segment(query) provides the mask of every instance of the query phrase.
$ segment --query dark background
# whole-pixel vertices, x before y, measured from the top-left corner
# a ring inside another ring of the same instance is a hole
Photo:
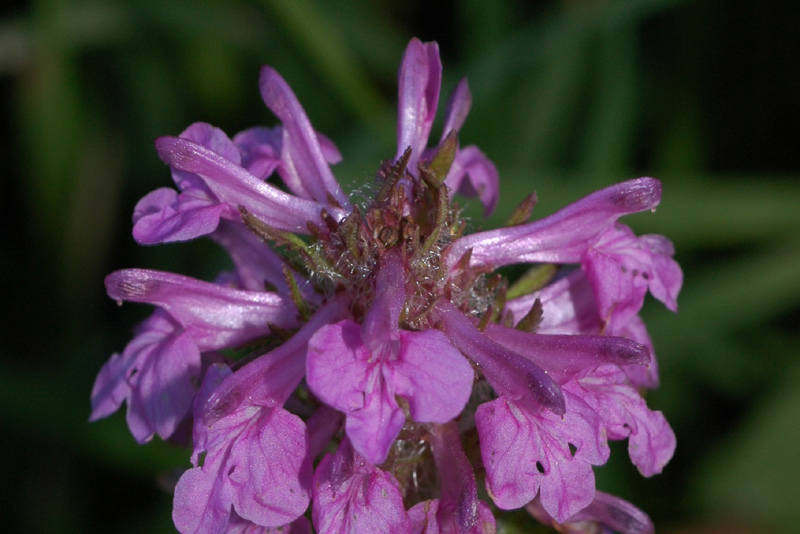
[[[504,1],[222,0],[54,1],[4,3],[0,25],[0,278],[0,458],[3,532],[171,532],[171,495],[160,488],[174,478],[173,468],[188,465],[188,453],[157,441],[140,448],[128,434],[122,414],[88,425],[89,393],[96,373],[112,352],[123,350],[135,323],[150,313],[146,306],[117,306],[104,295],[103,276],[114,269],[149,266],[208,278],[225,263],[215,246],[203,242],[146,248],[134,245],[129,217],[137,200],[153,188],[171,185],[168,171],[152,149],[155,136],[178,133],[194,120],[208,121],[231,134],[253,125],[276,123],[259,99],[257,81],[260,64],[274,65],[292,86],[316,127],[337,143],[346,160],[333,170],[348,190],[365,182],[395,149],[396,71],[403,49],[411,36],[440,42],[445,72],[443,99],[463,74],[469,76],[474,106],[460,139],[481,146],[501,172],[501,203],[496,214],[484,227],[500,224],[523,195],[534,189],[540,194],[535,214],[541,217],[598,188],[636,176],[651,175],[664,180],[664,196],[659,211],[625,219],[639,232],[663,233],[673,239],[686,276],[677,316],[649,298],[644,311],[662,366],[662,388],[648,395],[649,406],[664,411],[678,435],[678,451],[663,475],[644,480],[628,462],[624,442],[615,447],[609,465],[597,470],[598,488],[625,496],[650,513],[662,533],[763,533],[800,531],[800,359],[797,354],[800,293],[800,153],[797,147],[800,112],[800,10],[795,2],[640,0]]]

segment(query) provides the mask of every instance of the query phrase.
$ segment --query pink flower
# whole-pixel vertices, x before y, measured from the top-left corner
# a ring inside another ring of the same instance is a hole
[[[177,438],[180,429],[192,427],[192,462],[175,487],[173,518],[180,532],[308,532],[331,533],[488,534],[497,529],[489,505],[478,498],[481,483],[498,509],[526,508],[539,519],[577,529],[587,521],[629,532],[648,532],[649,519],[628,504],[596,491],[593,467],[606,463],[610,452],[607,441],[627,439],[631,460],[646,477],[660,472],[673,454],[676,440],[662,413],[649,409],[636,387],[656,387],[658,379],[651,341],[638,314],[647,291],[674,311],[682,277],[669,240],[660,236],[635,236],[618,218],[657,207],[662,185],[653,178],[638,178],[602,189],[539,221],[468,235],[449,199],[456,194],[477,195],[488,213],[497,205],[498,177],[494,165],[474,146],[461,147],[458,137],[472,103],[466,80],[459,82],[449,99],[438,144],[428,147],[440,93],[442,68],[436,44],[411,40],[399,69],[398,147],[395,156],[378,171],[379,191],[367,204],[352,203],[328,166],[342,158],[332,142],[315,131],[288,84],[271,68],[263,67],[259,82],[262,98],[282,124],[251,128],[232,137],[205,123],[194,123],[179,136],[157,139],[156,152],[170,168],[177,190],[166,188],[147,194],[134,209],[134,238],[146,245],[208,236],[228,252],[233,267],[210,282],[142,268],[117,271],[105,279],[110,297],[157,307],[122,353],[115,354],[99,373],[92,395],[92,421],[108,416],[127,402],[129,428],[137,441]],[[510,283],[492,270],[514,263],[577,267],[505,298]],[[279,177],[283,187],[266,182]]]

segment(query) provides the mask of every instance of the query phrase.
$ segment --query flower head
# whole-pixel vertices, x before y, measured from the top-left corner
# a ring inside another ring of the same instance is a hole
[[[399,68],[398,153],[379,170],[375,197],[363,204],[349,200],[328,166],[341,158],[333,143],[315,131],[289,86],[274,69],[263,67],[259,83],[263,100],[282,123],[274,128],[254,127],[232,137],[205,123],[193,124],[178,137],[159,137],[155,149],[171,170],[176,189],[162,188],[144,197],[134,209],[134,237],[144,245],[209,237],[230,253],[233,269],[209,283],[170,273],[139,269],[117,271],[106,278],[107,293],[116,300],[145,303],[157,307],[122,353],[113,356],[100,373],[92,393],[92,420],[106,417],[127,402],[129,426],[136,440],[177,439],[179,427],[192,424],[192,465],[176,483],[173,518],[180,532],[310,532],[309,518],[317,532],[494,533],[493,509],[525,508],[545,522],[599,521],[606,527],[646,533],[650,521],[634,508],[625,522],[613,511],[629,505],[596,491],[593,468],[609,459],[608,439],[628,439],[631,460],[646,477],[659,472],[674,452],[675,438],[662,414],[648,409],[637,388],[658,385],[651,344],[638,313],[647,290],[674,311],[682,279],[669,241],[660,236],[636,236],[617,220],[625,214],[654,209],[660,201],[661,182],[646,177],[607,187],[543,219],[529,223],[531,202],[522,203],[513,226],[469,235],[451,198],[457,194],[477,196],[489,213],[499,198],[496,167],[474,146],[461,147],[458,136],[472,101],[464,79],[450,97],[437,145],[428,147],[442,82],[438,45],[411,40]],[[493,269],[516,263],[531,264],[531,274],[512,285]],[[491,503],[480,499],[479,484],[484,483]],[[240,347],[250,347],[248,356],[234,357]]]

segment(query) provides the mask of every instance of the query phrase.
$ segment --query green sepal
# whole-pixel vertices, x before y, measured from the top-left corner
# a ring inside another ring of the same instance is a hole
[[[537,202],[537,194],[534,192],[525,197],[519,205],[514,210],[505,223],[506,227],[527,223],[530,219],[535,206]]]
[[[514,299],[534,292],[542,288],[554,278],[559,266],[552,264],[538,264],[531,268],[512,284],[508,291],[507,296],[508,299]]]

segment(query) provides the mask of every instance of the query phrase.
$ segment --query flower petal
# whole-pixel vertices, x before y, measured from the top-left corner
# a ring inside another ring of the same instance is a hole
[[[446,108],[444,125],[440,141],[441,143],[452,130],[460,131],[465,121],[470,109],[472,102],[472,96],[466,78],[462,78],[457,85],[449,97]]]
[[[565,410],[564,398],[558,386],[546,372],[529,360],[490,339],[477,329],[474,324],[449,302],[439,302],[437,306],[438,316],[442,323],[442,330],[456,348],[477,364],[498,395],[530,395],[541,406],[557,414],[563,414]]]
[[[541,498],[545,509],[559,521],[563,521],[590,503],[594,495],[594,476],[590,464],[600,465],[607,459],[609,451],[601,434],[598,417],[577,397],[564,394],[568,406],[565,415],[561,417],[533,405],[527,400],[505,396],[479,406],[476,412],[476,423],[481,445],[481,455],[487,472],[486,485],[495,503],[502,509],[519,508],[534,498],[541,487]],[[571,452],[570,445],[576,447],[575,455]]]
[[[281,526],[293,521],[305,511],[309,503],[311,470],[310,460],[306,457],[308,438],[304,425],[300,418],[280,408],[264,408],[249,405],[246,418],[238,414],[231,414],[232,420],[220,420],[211,431],[213,435],[209,441],[221,445],[207,452],[203,465],[188,470],[179,480],[175,490],[173,518],[180,532],[222,532],[228,522],[232,506],[240,517],[263,526]]]
[[[472,234],[456,240],[447,251],[446,262],[451,269],[468,250],[472,249],[470,267],[497,267],[510,264],[543,262],[560,263],[579,263],[582,255],[596,240],[601,233],[623,215],[656,208],[661,198],[661,182],[652,178],[640,178],[618,184],[598,191],[541,220],[506,228]]]
[[[133,218],[134,222],[133,235],[139,244],[152,244],[190,240],[213,232],[217,227],[226,207],[203,190],[191,189],[179,193],[169,188],[160,188],[143,197],[135,206]]]
[[[285,328],[290,328],[297,325],[296,309],[288,298],[273,293],[238,290],[167,272],[141,269],[129,269],[112,272],[105,280],[108,295],[119,302],[130,301],[156,305],[165,310],[189,331],[201,351],[221,349],[269,334],[269,322]]]
[[[456,155],[445,182],[450,189],[469,197],[477,196],[485,207],[484,216],[489,216],[495,208],[499,197],[499,174],[493,163],[475,146],[471,145],[459,150]]]
[[[374,534],[411,534],[411,527],[397,482],[392,475],[371,465],[353,449],[346,438],[340,445],[336,455],[327,454],[321,461],[314,474],[312,511],[313,523],[316,531],[322,534],[343,534],[367,532]]]
[[[259,84],[263,101],[283,124],[283,134],[281,156],[281,168],[284,181],[291,191],[304,198],[313,199],[321,203],[327,204],[330,195],[343,207],[350,209],[350,203],[329,168],[316,134],[302,107],[284,79],[272,67],[262,67]]]
[[[372,351],[363,341],[360,326],[352,321],[346,320],[319,329],[309,342],[308,349],[306,379],[310,389],[324,403],[343,412],[346,416],[346,431],[355,449],[373,463],[378,464],[384,461],[391,445],[405,422],[405,416],[395,400],[393,383],[386,380],[380,361],[373,361]]]
[[[608,336],[532,334],[490,323],[485,330],[485,334],[502,345],[524,356],[546,371],[559,383],[565,382],[576,374],[588,368],[594,368],[603,363],[612,363],[620,365],[645,365],[651,360],[647,347],[629,339]]]
[[[266,284],[272,285],[280,293],[286,295],[289,291],[283,271],[285,262],[272,248],[264,243],[258,236],[243,225],[229,221],[222,221],[219,227],[210,237],[227,251],[236,268],[238,279],[243,289],[264,292]],[[301,287],[303,281],[299,274],[295,274],[296,279]]]
[[[676,443],[675,436],[661,412],[655,412],[648,409],[644,400],[634,388],[628,383],[626,374],[617,366],[606,364],[595,369],[586,371],[583,375],[576,377],[574,381],[563,386],[585,400],[602,417],[609,439],[623,439],[629,436],[629,453],[633,462],[644,476],[651,476],[660,472],[673,455]]]
[[[397,159],[401,156],[409,146],[412,150],[408,164],[408,168],[412,173],[416,171],[417,164],[426,146],[437,109],[440,89],[442,68],[439,56],[438,44],[434,42],[423,43],[414,37],[409,43],[404,53],[398,75],[399,86],[398,91],[398,126],[397,130],[398,144]]]
[[[136,335],[126,347],[122,355],[116,354],[105,364],[95,382],[92,392],[92,408],[91,421],[105,417],[116,411],[125,399],[128,404],[127,422],[133,436],[140,443],[149,442],[156,433],[163,439],[168,439],[174,434],[179,424],[189,413],[196,390],[195,384],[201,372],[200,354],[191,337],[164,312],[158,310],[137,328]]]
[[[456,417],[463,409],[471,394],[474,371],[469,363],[459,350],[455,348],[444,334],[437,330],[428,330],[418,332],[400,331],[400,349],[397,360],[392,367],[392,380],[396,389],[396,393],[408,401],[411,418],[418,422],[435,422],[444,423]]]
[[[193,173],[201,177],[219,199],[234,208],[242,206],[265,223],[277,229],[291,232],[308,233],[307,223],[311,221],[323,227],[320,212],[324,207],[336,220],[344,216],[344,211],[330,206],[290,195],[269,184],[258,179],[240,166],[197,144],[187,140],[173,137],[162,137],[156,140],[156,148],[162,160],[177,169]]]
[[[283,128],[279,126],[274,128],[255,127],[239,132],[233,139],[233,143],[241,150],[242,160],[241,166],[258,179],[266,179],[277,169],[281,161],[281,151],[283,132]]]

